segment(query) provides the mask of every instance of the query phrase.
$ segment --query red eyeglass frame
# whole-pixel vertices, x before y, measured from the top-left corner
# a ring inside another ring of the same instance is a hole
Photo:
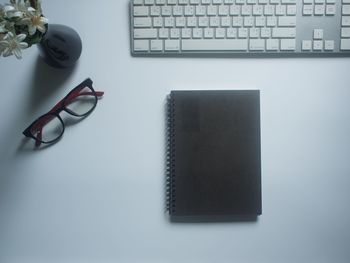
[[[62,136],[65,130],[65,126],[63,121],[59,114],[60,112],[64,111],[73,116],[78,117],[84,117],[90,114],[95,108],[97,104],[98,99],[104,95],[104,91],[95,91],[92,86],[92,79],[88,78],[74,88],[61,100],[47,113],[43,115],[38,118],[22,132],[26,137],[33,138],[36,142],[37,147],[41,145],[41,143],[48,144],[54,143],[59,140]],[[95,102],[93,106],[90,110],[85,113],[80,115],[70,110],[67,106],[75,100],[78,97],[83,95],[93,95],[95,98]],[[42,131],[44,126],[56,116],[61,123],[63,128],[61,133],[58,137],[53,140],[47,142],[42,140]],[[84,92],[80,91],[85,88],[88,87],[92,91]]]

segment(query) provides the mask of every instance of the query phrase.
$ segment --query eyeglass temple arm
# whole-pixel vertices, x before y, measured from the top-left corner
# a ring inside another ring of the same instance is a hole
[[[92,92],[84,92],[80,93],[81,89],[77,89],[77,90],[71,93],[68,97],[61,100],[48,112],[49,113],[47,114],[56,112],[59,108],[63,107],[63,104],[66,99],[66,104],[70,104],[76,97],[84,95],[90,95],[95,94]],[[42,134],[42,130],[45,125],[50,121],[53,119],[53,115],[47,115],[47,116],[41,119],[33,128],[38,131],[37,135],[35,136],[37,137],[36,146],[40,146],[41,144]],[[95,92],[96,96],[98,97],[102,97],[105,93],[101,91],[97,91]]]

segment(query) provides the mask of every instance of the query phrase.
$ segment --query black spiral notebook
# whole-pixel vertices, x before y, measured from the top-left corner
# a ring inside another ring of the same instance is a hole
[[[169,214],[173,216],[256,216],[261,214],[261,164],[260,141],[260,95],[258,90],[227,90],[225,91],[172,91],[168,97],[167,114],[168,119],[167,178],[167,206]]]

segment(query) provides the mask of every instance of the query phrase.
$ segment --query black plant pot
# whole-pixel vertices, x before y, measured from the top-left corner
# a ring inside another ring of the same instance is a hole
[[[69,27],[63,25],[53,24],[49,24],[47,30],[38,46],[40,52],[40,56],[43,58],[46,63],[53,67],[58,68],[65,68],[72,67],[80,57],[82,50],[82,42],[80,37],[77,32],[73,29]]]

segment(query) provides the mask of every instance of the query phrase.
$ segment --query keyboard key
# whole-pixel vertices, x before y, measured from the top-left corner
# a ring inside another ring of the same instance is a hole
[[[233,17],[232,20],[232,27],[241,27],[243,24],[243,18],[241,17]]]
[[[350,4],[348,5],[343,5],[342,8],[342,15],[350,15]]]
[[[342,26],[347,27],[349,27],[350,25],[350,16],[342,16]]]
[[[262,28],[261,31],[261,37],[264,38],[270,38],[271,36],[271,29],[269,28]]]
[[[330,15],[331,16],[336,14],[336,10],[335,5],[326,5],[326,15]]]
[[[204,6],[196,6],[196,15],[199,16],[204,16],[206,13],[206,7]]]
[[[266,16],[270,16],[274,15],[275,9],[275,7],[271,5],[266,5],[264,8],[264,15]]]
[[[203,32],[204,31],[200,28],[194,28],[193,31],[193,38],[202,38]]]
[[[326,40],[325,43],[325,50],[328,51],[333,51],[334,49],[334,41],[332,40]]]
[[[275,17],[267,17],[267,26],[270,27],[275,27],[277,24],[277,18]]]
[[[170,6],[162,6],[161,8],[161,12],[162,16],[171,16],[172,14],[172,7]]]
[[[294,38],[296,35],[296,29],[294,28],[273,28],[272,35],[273,38]]]
[[[225,38],[226,30],[223,28],[216,28],[215,31],[215,37],[219,39],[224,38]]]
[[[210,16],[215,16],[217,13],[217,6],[208,6],[207,11],[207,15]]]
[[[195,13],[195,7],[193,6],[185,6],[184,12],[185,16],[193,16]]]
[[[174,17],[165,17],[164,20],[164,26],[167,27],[171,28],[175,26],[175,21]]]
[[[297,26],[296,25],[296,17],[279,17],[278,20],[278,26],[285,27]]]
[[[259,16],[263,14],[263,6],[259,5],[254,5],[253,8],[253,15],[255,16]]]
[[[252,17],[244,17],[244,27],[252,27],[254,24],[254,18]]]
[[[312,47],[312,41],[310,40],[303,40],[302,43],[302,50],[305,51],[310,51]]]
[[[277,51],[279,48],[279,40],[277,39],[267,39],[266,42],[266,50],[271,51]]]
[[[321,40],[314,40],[313,43],[313,50],[316,51],[321,51],[323,48],[323,41]]]
[[[160,16],[161,12],[161,8],[158,6],[151,6],[150,13],[151,16]]]
[[[227,38],[236,38],[237,30],[236,28],[228,28],[227,31]]]
[[[323,37],[323,29],[314,29],[313,34],[313,38],[316,39],[322,39]]]
[[[231,5],[230,8],[230,15],[237,16],[240,14],[241,7],[238,5]]]
[[[231,21],[230,17],[222,17],[221,20],[221,26],[224,27],[230,27],[231,25]]]
[[[145,5],[151,5],[155,4],[154,0],[144,0]]]
[[[313,13],[313,6],[311,5],[304,5],[303,8],[303,15],[306,16],[311,16]]]
[[[197,25],[197,19],[194,17],[188,17],[187,20],[187,26],[190,27],[196,27]]]
[[[241,38],[247,38],[248,36],[248,29],[246,28],[239,28],[238,31],[238,37]]]
[[[176,27],[185,27],[186,25],[186,18],[184,17],[176,17],[176,22],[175,20]]]
[[[213,38],[214,36],[214,29],[212,28],[205,28],[204,31],[204,38]]]
[[[153,25],[155,28],[159,28],[163,27],[163,18],[161,17],[154,17],[153,20]]]
[[[287,8],[287,15],[296,15],[297,10],[296,5],[288,5]]]
[[[207,51],[242,51],[247,50],[248,46],[248,40],[246,39],[220,40],[208,40],[204,39],[206,40],[182,40],[182,50],[187,51],[194,51],[198,50]]]
[[[180,30],[176,28],[171,28],[170,31],[170,38],[175,39],[181,38],[180,37]]]
[[[159,38],[164,39],[170,38],[169,37],[169,30],[164,28],[160,28],[162,29],[159,29]]]
[[[350,38],[350,28],[342,28],[341,31],[341,37],[344,38]]]
[[[229,6],[223,5],[224,6],[219,6],[219,13],[218,11],[219,16],[225,16],[229,14]]]
[[[249,30],[249,34],[250,38],[259,38],[260,36],[260,29],[258,28],[252,28]]]
[[[277,7],[276,5],[275,14],[278,16],[282,16],[286,14],[286,6],[284,5],[278,5]]]
[[[188,28],[184,28],[182,29],[181,30],[181,35],[183,39],[187,38],[188,39],[192,37],[192,29]]]
[[[163,41],[161,40],[151,40],[151,50],[154,51],[163,51]]]
[[[324,15],[325,11],[325,6],[323,5],[315,5],[314,10],[314,15]]]
[[[282,0],[282,4],[294,4],[295,5],[296,4],[296,0]]]
[[[249,42],[249,49],[253,51],[264,51],[265,49],[265,40],[261,39],[251,39]]]
[[[256,27],[265,27],[266,19],[265,17],[256,17],[256,19],[255,23]]]
[[[280,48],[283,51],[294,51],[296,47],[296,40],[294,39],[281,39]]]
[[[134,18],[134,27],[137,28],[146,28],[151,27],[152,23],[151,18],[147,17],[141,17],[143,18],[138,17],[140,18]]]
[[[148,7],[140,6],[134,6],[133,10],[134,12],[134,16],[148,16],[149,12],[149,8]]]
[[[179,51],[180,49],[180,41],[178,40],[165,40],[165,50],[168,51]]]
[[[134,38],[137,39],[152,39],[157,38],[157,29],[134,29]]]
[[[343,50],[350,50],[350,39],[341,39],[341,45],[340,49]]]
[[[208,17],[199,17],[198,22],[199,27],[208,27],[209,23],[209,21]]]
[[[135,40],[134,43],[134,51],[148,51],[149,49],[149,40]]]
[[[143,4],[143,0],[133,0],[133,5],[142,5]]]

